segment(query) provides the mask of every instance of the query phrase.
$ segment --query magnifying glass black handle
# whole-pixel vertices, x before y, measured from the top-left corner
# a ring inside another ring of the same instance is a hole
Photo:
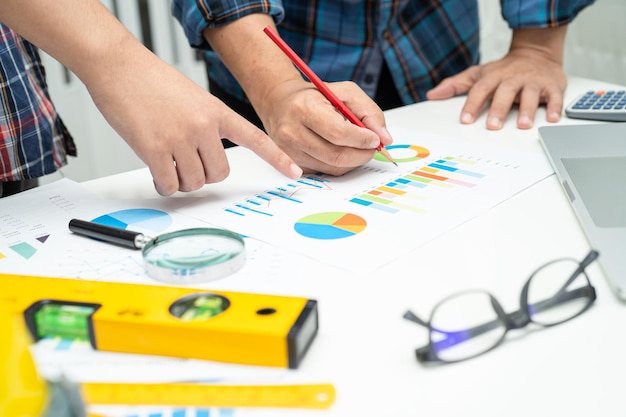
[[[130,248],[135,249],[142,249],[150,239],[141,233],[131,231],[124,229],[114,227],[77,219],[71,219],[69,223],[69,229],[74,233]]]

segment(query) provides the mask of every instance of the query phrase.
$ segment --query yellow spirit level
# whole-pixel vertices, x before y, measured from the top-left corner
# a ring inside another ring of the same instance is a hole
[[[318,328],[317,301],[305,298],[158,286],[1,274],[0,304],[13,311],[23,312],[27,325],[35,340],[51,336],[87,339],[96,350],[192,358],[251,365],[297,368],[316,335]]]
[[[88,383],[76,384],[65,381],[49,382],[41,378],[37,372],[28,347],[31,342],[21,313],[7,311],[4,305],[0,304],[0,339],[11,343],[0,343],[0,417],[49,417],[53,416],[62,417],[97,416],[87,412],[87,405],[131,405],[187,406],[254,407],[328,409],[333,403],[335,398],[335,388],[330,384],[278,385],[238,385],[165,383],[139,384],[117,383]]]

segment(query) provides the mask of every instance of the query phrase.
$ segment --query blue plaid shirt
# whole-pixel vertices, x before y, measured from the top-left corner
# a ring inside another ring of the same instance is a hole
[[[58,168],[66,164],[68,154],[75,155],[74,143],[61,120],[58,116],[49,96],[45,79],[45,74],[37,48],[20,37],[9,28],[0,23],[0,181],[15,181],[35,178],[55,172]]]
[[[479,61],[479,20],[476,0],[442,0],[437,2],[420,0],[173,0],[172,13],[181,23],[191,45],[204,50],[209,69],[209,78],[223,89],[241,100],[245,97],[239,85],[201,35],[204,29],[222,26],[251,13],[264,13],[272,16],[282,37],[309,65],[323,80],[328,82],[353,80],[370,96],[374,96],[383,61],[387,64],[401,99],[407,104],[424,100],[426,92],[445,78],[458,73]],[[511,28],[553,27],[567,24],[585,7],[595,0],[501,0],[503,16]]]

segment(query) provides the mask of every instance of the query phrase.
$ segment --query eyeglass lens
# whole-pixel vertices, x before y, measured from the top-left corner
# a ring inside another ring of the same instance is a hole
[[[586,291],[589,287],[589,282],[585,273],[579,273],[572,277],[579,267],[578,261],[570,260],[563,260],[547,264],[536,272],[531,278],[528,285],[528,304],[530,319],[535,323],[547,326],[557,324],[570,319],[581,313],[588,305],[590,301]]]
[[[440,303],[433,312],[430,322],[431,330],[431,344],[434,351],[440,360],[452,362],[475,356],[488,350],[499,343],[506,332],[506,323],[494,306],[492,297],[487,293],[478,291],[463,293],[449,298]]]
[[[433,311],[430,321],[430,347],[439,361],[452,362],[471,358],[487,351],[498,345],[509,328],[522,327],[530,322],[545,326],[559,324],[576,316],[585,310],[595,298],[594,292],[586,275],[576,260],[563,259],[546,264],[535,272],[527,282],[522,298],[520,312],[507,315],[495,299],[488,292],[474,291],[458,294],[442,301]],[[519,324],[511,325],[509,317],[514,315],[523,319]]]

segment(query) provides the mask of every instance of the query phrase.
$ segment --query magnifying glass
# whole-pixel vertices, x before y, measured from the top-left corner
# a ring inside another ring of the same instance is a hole
[[[233,273],[242,267],[245,261],[245,246],[243,238],[239,235],[228,230],[216,228],[193,228],[162,234],[153,238],[137,232],[92,222],[72,218],[69,223],[69,230],[75,233],[133,249],[141,249],[147,275],[159,281],[175,284],[188,283],[197,283],[215,280]]]

